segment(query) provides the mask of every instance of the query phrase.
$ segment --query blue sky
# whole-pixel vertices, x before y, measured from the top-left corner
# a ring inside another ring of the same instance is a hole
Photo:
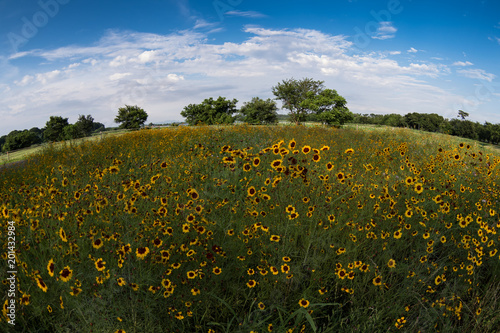
[[[111,126],[120,106],[137,104],[149,113],[148,122],[181,121],[180,111],[188,104],[202,102],[205,98],[222,96],[239,99],[239,105],[253,97],[273,98],[271,88],[283,79],[308,77],[325,82],[325,87],[335,89],[347,99],[350,110],[356,113],[437,113],[446,118],[456,118],[459,109],[469,112],[472,121],[500,123],[500,5],[499,1],[351,0],[320,1],[202,0],[85,1],[73,0],[0,0],[0,136],[12,131],[44,126],[51,115],[67,117],[74,124],[80,114],[91,114],[95,120]]]

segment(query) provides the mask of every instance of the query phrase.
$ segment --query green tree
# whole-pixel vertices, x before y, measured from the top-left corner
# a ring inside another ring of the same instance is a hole
[[[83,132],[82,132],[77,124],[69,124],[63,128],[64,138],[66,140],[75,139],[84,137]]]
[[[466,112],[462,110],[459,110],[458,113],[457,117],[459,117],[463,120],[465,120],[465,118],[469,116],[469,113]]]
[[[9,133],[6,137],[3,147],[4,151],[11,151],[24,148],[29,147],[34,144],[37,144],[42,142],[41,138],[35,133],[31,131],[25,130],[21,131],[15,130]]]
[[[218,96],[220,97],[216,100],[212,98],[206,99],[200,104],[188,104],[180,114],[186,119],[186,121],[189,125],[206,124],[204,125],[225,124],[230,124],[234,123],[235,119],[232,115],[237,111],[236,107],[237,99],[230,100],[226,100],[226,98]]]
[[[290,110],[290,121],[299,124],[305,121],[310,110],[303,106],[302,102],[308,98],[308,93],[312,93],[314,95],[318,94],[323,88],[323,81],[316,81],[309,78],[305,78],[301,80],[297,80],[292,78],[283,81],[272,88],[272,92],[276,97],[276,99],[281,100],[283,104],[283,108]]]
[[[79,133],[82,137],[90,136],[93,130],[94,120],[94,118],[90,115],[85,116],[80,114],[78,120],[75,124]]]
[[[69,126],[68,118],[63,118],[59,116],[51,116],[49,120],[46,124],[44,132],[44,138],[48,141],[59,141],[64,140],[65,136],[64,131],[64,127]]]
[[[136,105],[137,106],[124,105],[126,106],[118,109],[118,114],[115,118],[115,123],[121,123],[119,127],[126,129],[138,129],[143,126],[147,119],[148,115],[144,110]]]
[[[278,122],[277,108],[276,103],[270,99],[264,100],[258,97],[253,97],[250,102],[245,102],[243,106],[241,107],[240,112],[243,116],[243,121],[250,124],[273,124]]]
[[[306,110],[316,113],[320,121],[329,125],[340,126],[347,122],[352,121],[354,117],[353,115],[346,106],[347,102],[344,97],[339,95],[336,90],[330,89],[325,89],[318,92],[310,91],[306,94],[306,99],[299,105]]]

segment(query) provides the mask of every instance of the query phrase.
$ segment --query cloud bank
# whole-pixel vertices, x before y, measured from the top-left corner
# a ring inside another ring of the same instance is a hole
[[[347,36],[328,34],[317,30],[303,29],[268,29],[256,26],[247,26],[243,28],[247,38],[240,42],[213,43],[209,34],[192,29],[165,35],[127,31],[109,31],[95,44],[86,46],[76,45],[44,50],[35,50],[12,55],[10,60],[2,62],[13,74],[19,70],[15,65],[19,59],[36,63],[25,75],[14,75],[0,83],[0,117],[4,120],[0,126],[0,134],[7,134],[10,130],[44,126],[51,114],[70,118],[70,122],[76,121],[79,114],[91,114],[98,121],[112,127],[118,108],[126,104],[142,106],[149,114],[148,122],[180,121],[182,108],[191,103],[200,103],[204,98],[221,96],[238,99],[241,104],[255,96],[273,98],[271,88],[283,79],[309,77],[325,81],[325,86],[336,90],[347,99],[349,108],[355,113],[394,113],[405,114],[411,112],[437,113],[447,117],[454,117],[453,105],[466,102],[462,97],[444,90],[431,83],[432,79],[445,78],[450,75],[450,70],[446,65],[430,62],[409,62],[403,64],[389,57],[401,55],[401,51],[362,53],[353,53],[354,46]],[[463,76],[491,81],[495,77],[481,70],[457,70]],[[379,39],[389,38],[397,31],[389,22],[381,22]],[[234,15],[257,15],[239,12]],[[473,65],[456,63],[455,66]]]

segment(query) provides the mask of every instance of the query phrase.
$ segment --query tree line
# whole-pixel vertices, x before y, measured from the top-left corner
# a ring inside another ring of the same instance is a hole
[[[107,130],[104,124],[95,121],[91,115],[79,115],[78,120],[73,124],[69,123],[68,118],[64,118],[60,116],[51,116],[43,128],[34,127],[28,130],[12,130],[9,134],[0,137],[0,151],[5,152],[21,149],[46,142],[54,142],[81,138],[90,136],[94,133],[98,133]],[[119,128],[130,129],[137,129],[141,127],[147,119],[148,115],[142,108],[135,106],[125,105],[125,107],[119,108],[118,113],[114,121],[120,124]]]
[[[405,115],[393,114],[380,115],[376,114],[355,114],[352,122],[360,124],[384,125],[394,127],[403,127],[452,135],[471,139],[493,144],[500,144],[500,124],[494,124],[487,122],[483,124],[465,119],[470,115],[459,109],[457,118],[449,119],[433,113],[429,114],[421,113],[409,113]]]
[[[353,115],[346,106],[347,101],[334,90],[325,88],[322,81],[318,81],[308,78],[299,80],[293,78],[282,81],[271,89],[277,100],[282,100],[283,108],[289,110],[289,120],[296,124],[301,124],[311,116],[325,124],[336,126],[340,126],[353,119]],[[237,121],[253,124],[274,124],[278,122],[279,116],[277,112],[278,108],[275,101],[269,98],[265,101],[259,97],[253,97],[251,101],[245,102],[239,111],[236,107],[238,99],[228,99],[220,96],[216,100],[209,98],[198,104],[188,104],[181,113],[189,125],[196,125],[231,124]]]

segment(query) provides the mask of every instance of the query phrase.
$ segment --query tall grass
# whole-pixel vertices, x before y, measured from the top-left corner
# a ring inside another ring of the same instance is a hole
[[[498,202],[500,157],[452,140],[423,142],[421,137],[404,130],[374,131],[339,130],[321,127],[184,127],[139,131],[59,149],[48,149],[34,158],[23,168],[1,172],[0,218],[3,225],[15,220],[18,269],[17,329],[32,332],[302,332],[374,332],[402,330],[412,332],[494,332],[500,321],[497,312],[500,268]],[[8,328],[5,315],[0,325]],[[0,276],[6,285],[5,271]]]

